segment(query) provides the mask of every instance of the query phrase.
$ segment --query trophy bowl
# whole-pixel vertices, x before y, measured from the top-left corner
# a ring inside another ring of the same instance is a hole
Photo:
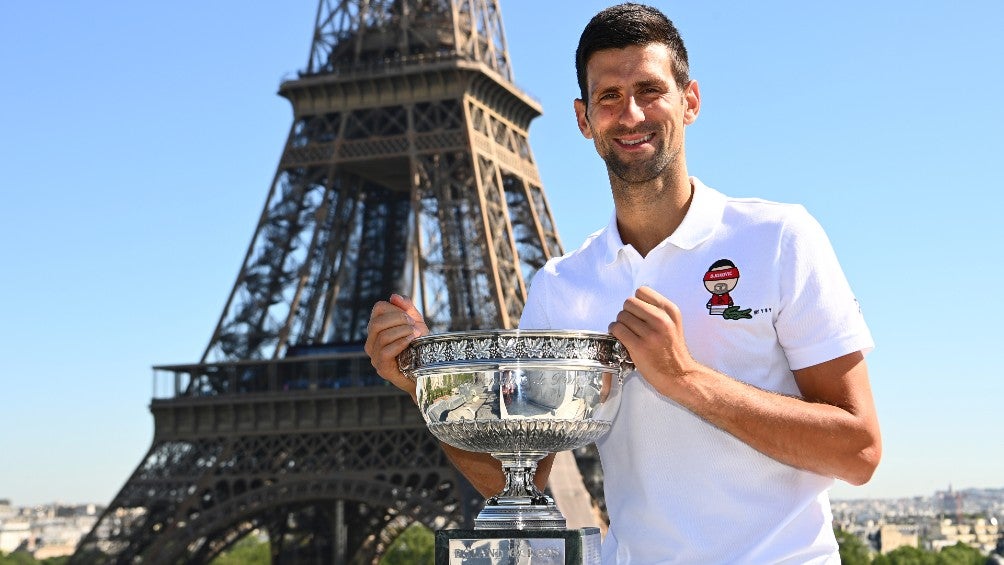
[[[475,521],[475,529],[565,529],[565,520],[551,498],[535,487],[533,480],[538,461],[550,453],[579,448],[597,440],[608,431],[619,408],[622,380],[633,367],[622,344],[607,333],[573,330],[486,330],[425,335],[414,340],[398,359],[403,374],[416,381],[418,406],[429,429],[442,442],[464,450],[487,453],[502,462],[506,483],[503,491],[489,498]]]

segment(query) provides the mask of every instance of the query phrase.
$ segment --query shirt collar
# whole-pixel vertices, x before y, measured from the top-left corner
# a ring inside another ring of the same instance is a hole
[[[687,213],[679,227],[667,238],[656,247],[657,249],[667,245],[673,245],[684,250],[693,249],[711,237],[721,221],[727,199],[723,194],[705,185],[696,177],[690,177],[694,190],[693,197]],[[622,251],[626,253],[636,252],[631,246],[624,244],[618,232],[615,210],[602,235],[605,249],[605,261],[607,265],[614,263]]]

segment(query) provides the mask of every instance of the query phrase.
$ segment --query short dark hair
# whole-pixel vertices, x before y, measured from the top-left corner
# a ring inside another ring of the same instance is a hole
[[[632,46],[642,46],[652,43],[660,43],[668,46],[674,61],[673,75],[676,83],[682,89],[690,82],[688,55],[681,36],[671,20],[656,8],[636,3],[623,3],[605,9],[595,15],[585,27],[580,37],[575,56],[576,72],[580,90],[581,99],[588,105],[586,66],[590,57],[597,51],[608,49],[617,49]]]

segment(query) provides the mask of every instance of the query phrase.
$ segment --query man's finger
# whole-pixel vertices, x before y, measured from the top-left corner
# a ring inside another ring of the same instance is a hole
[[[637,297],[630,297],[625,302],[623,306],[623,311],[631,314],[639,320],[645,322],[657,319],[663,312],[662,308]]]
[[[390,303],[401,309],[412,318],[415,320],[423,320],[424,318],[418,310],[414,303],[410,298],[397,294],[393,294],[390,299]]]
[[[653,306],[666,313],[675,322],[679,322],[680,319],[679,310],[675,303],[650,287],[642,286],[636,292],[635,297]]]

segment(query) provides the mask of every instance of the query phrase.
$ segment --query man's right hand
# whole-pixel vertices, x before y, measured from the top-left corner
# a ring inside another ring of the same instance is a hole
[[[416,394],[416,384],[401,372],[396,358],[415,338],[428,334],[429,330],[422,315],[409,298],[394,294],[389,301],[379,301],[373,307],[368,326],[368,334],[365,346],[365,350],[378,374],[386,380],[411,395],[414,400]]]
[[[430,333],[422,315],[410,299],[395,294],[387,301],[376,302],[371,312],[365,349],[379,375],[411,396],[416,401],[416,384],[401,372],[396,357],[416,338]],[[505,479],[500,462],[489,454],[464,451],[441,442],[444,452],[458,470],[486,497],[493,496],[501,491],[505,485]],[[555,455],[551,454],[539,462],[534,480],[537,488],[543,490],[546,486]]]

